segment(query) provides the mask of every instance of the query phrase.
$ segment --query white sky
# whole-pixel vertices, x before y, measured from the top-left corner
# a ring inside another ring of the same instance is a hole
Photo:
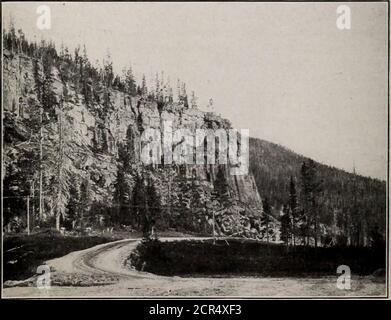
[[[102,59],[109,48],[117,73],[131,62],[138,78],[144,73],[151,78],[158,71],[164,70],[175,89],[177,77],[184,80],[190,90],[195,89],[201,109],[212,96],[214,101],[215,111],[230,119],[236,128],[250,128],[250,135],[281,144],[299,153],[321,162],[351,171],[354,162],[358,173],[386,180],[387,148],[387,3],[349,3],[352,16],[352,29],[342,31],[336,28],[336,9],[339,3],[19,3],[3,3],[3,21],[6,26],[12,13],[17,28],[21,27],[30,39],[53,39],[58,45],[62,42],[72,50],[78,44],[85,44],[91,60]],[[36,27],[37,7],[43,4],[49,4],[52,16],[52,30],[41,31]]]

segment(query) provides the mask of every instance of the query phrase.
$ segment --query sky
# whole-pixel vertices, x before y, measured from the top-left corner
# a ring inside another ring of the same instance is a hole
[[[103,59],[110,51],[115,70],[119,72],[131,63],[138,80],[144,72],[148,79],[153,79],[156,72],[164,71],[175,89],[177,77],[186,82],[188,89],[196,92],[199,108],[204,109],[210,98],[214,100],[214,111],[231,120],[236,129],[250,129],[250,135],[276,143],[320,162],[352,172],[354,165],[358,174],[386,180],[387,174],[387,78],[388,74],[387,55],[387,3],[347,3],[351,10],[351,30],[337,29],[337,8],[341,3],[173,3],[33,3],[13,3],[3,3],[3,26],[8,26],[11,15],[17,29],[21,27],[29,39],[53,39],[59,48],[62,42],[72,50],[79,44],[85,44],[91,61]],[[38,5],[49,5],[51,16],[51,30],[39,30],[36,25]]]

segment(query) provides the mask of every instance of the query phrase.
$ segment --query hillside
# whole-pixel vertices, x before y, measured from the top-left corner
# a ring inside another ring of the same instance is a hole
[[[347,238],[351,238],[355,223],[362,224],[362,242],[367,243],[370,236],[371,230],[377,229],[384,237],[386,232],[386,182],[353,174],[316,162],[318,180],[322,182],[322,193],[320,201],[321,222],[328,226],[337,229],[334,233],[345,234]],[[300,171],[303,161],[309,161],[307,158],[279,145],[261,139],[250,138],[250,171],[254,176],[261,198],[268,197],[276,210],[275,214],[279,214],[281,207],[289,202],[289,187],[290,177],[293,177],[300,191],[301,180]]]

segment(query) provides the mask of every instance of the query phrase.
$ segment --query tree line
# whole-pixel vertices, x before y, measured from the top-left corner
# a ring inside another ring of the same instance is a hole
[[[99,61],[91,62],[88,56],[86,47],[77,46],[72,54],[67,47],[61,44],[59,51],[56,48],[54,42],[42,40],[40,43],[28,41],[24,33],[21,29],[16,30],[12,22],[7,30],[3,28],[3,47],[12,54],[25,55],[34,59],[38,62],[41,62],[46,70],[51,71],[54,66],[59,70],[59,74],[63,82],[72,82],[75,86],[75,91],[82,95],[87,106],[93,109],[94,104],[103,104],[106,109],[110,108],[109,101],[109,89],[115,89],[134,97],[141,96],[146,99],[161,102],[172,102],[175,100],[187,107],[197,107],[197,97],[193,91],[188,95],[186,83],[177,78],[176,97],[169,77],[165,78],[164,71],[156,74],[151,88],[148,88],[147,81],[145,74],[142,75],[141,83],[137,83],[131,64],[127,67],[123,67],[122,74],[115,74],[111,55],[108,51],[106,56],[101,63]],[[103,93],[104,98],[101,97]]]

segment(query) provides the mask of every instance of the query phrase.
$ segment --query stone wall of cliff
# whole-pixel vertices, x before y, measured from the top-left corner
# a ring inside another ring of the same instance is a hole
[[[164,139],[163,123],[172,122],[173,130],[186,129],[193,133],[198,129],[228,129],[232,127],[228,121],[212,113],[208,113],[195,108],[185,108],[183,104],[168,102],[161,104],[141,96],[131,96],[112,88],[102,93],[97,102],[92,105],[85,103],[83,96],[77,92],[72,82],[65,82],[61,79],[60,71],[53,67],[52,71],[53,81],[51,85],[56,101],[55,113],[57,121],[46,125],[42,131],[43,140],[44,198],[44,216],[40,218],[49,220],[55,213],[58,200],[55,178],[61,173],[60,178],[64,183],[63,201],[65,208],[63,219],[66,219],[69,205],[73,201],[71,189],[80,191],[84,183],[84,200],[83,205],[89,209],[89,220],[85,224],[110,226],[110,215],[118,214],[115,192],[118,173],[121,168],[119,157],[119,148],[126,148],[131,169],[124,176],[130,199],[136,179],[133,174],[148,171],[148,175],[155,185],[159,195],[162,211],[157,228],[173,228],[199,232],[211,233],[213,211],[216,219],[216,232],[223,234],[235,234],[255,237],[259,235],[261,207],[262,203],[252,175],[230,175],[229,170],[230,165],[161,165],[145,167],[140,161],[141,137],[142,133],[149,128],[159,129]],[[38,172],[35,167],[21,169],[21,159],[29,152],[33,153],[37,151],[39,138],[31,126],[40,111],[39,102],[34,75],[34,62],[32,58],[22,55],[9,55],[5,50],[3,73],[3,117],[5,123],[4,142],[4,173],[12,178],[12,171],[18,170],[25,175],[25,182],[10,181],[22,196],[33,190],[33,214],[37,215],[37,192],[39,181]],[[219,170],[223,172],[228,188],[228,198],[222,206],[215,192],[216,177]],[[120,213],[131,216],[135,209],[129,203],[128,210]],[[58,158],[59,148],[62,148],[61,169]],[[183,147],[180,142],[175,148]],[[107,96],[109,101],[102,103]]]

